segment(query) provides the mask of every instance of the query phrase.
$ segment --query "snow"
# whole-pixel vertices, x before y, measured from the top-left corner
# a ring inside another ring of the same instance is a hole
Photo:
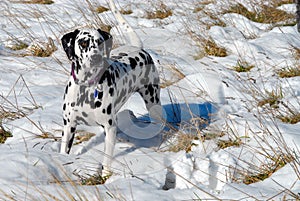
[[[139,95],[134,94],[117,115],[119,131],[112,167],[113,175],[102,185],[88,186],[80,185],[78,175],[86,176],[95,174],[104,156],[104,130],[98,127],[79,126],[78,130],[97,134],[89,140],[73,146],[70,155],[59,154],[60,139],[62,128],[62,99],[69,74],[70,65],[60,44],[60,39],[63,34],[76,28],[91,26],[98,27],[97,21],[87,5],[87,1],[77,0],[56,0],[50,5],[23,4],[5,0],[0,2],[0,109],[24,114],[19,119],[2,119],[3,127],[14,135],[0,145],[0,200],[72,200],[151,200],[225,200],[278,200],[286,198],[295,199],[300,194],[299,165],[300,123],[292,124],[283,123],[264,107],[258,107],[255,101],[260,100],[266,91],[271,92],[280,89],[283,95],[282,101],[286,103],[295,111],[300,111],[300,92],[299,87],[300,77],[280,78],[276,75],[276,71],[288,67],[299,65],[292,51],[293,47],[300,48],[300,36],[295,26],[272,27],[272,25],[252,22],[241,15],[231,13],[221,14],[219,9],[238,1],[251,9],[252,2],[242,0],[210,3],[203,6],[222,18],[225,27],[213,26],[206,30],[201,22],[208,19],[193,11],[198,1],[163,1],[173,12],[172,16],[162,20],[145,18],[146,12],[159,6],[159,1],[137,1],[129,0],[116,2],[117,7],[133,9],[133,13],[125,16],[140,37],[146,50],[151,54],[163,80],[169,80],[171,84],[162,89],[161,98],[167,125],[179,129],[178,131],[156,124],[149,124],[146,109]],[[242,176],[238,171],[255,172],[271,162],[269,155],[289,152],[295,157],[295,161],[289,163],[264,180],[248,185],[236,180]],[[15,44],[17,40],[32,45],[47,42],[50,36],[58,48],[51,57],[19,56],[24,50],[13,51],[8,48]],[[229,56],[223,57],[206,56],[198,60],[193,59],[200,49],[189,31],[208,37],[227,50]],[[176,153],[168,150],[168,146],[177,140],[176,136],[190,133],[197,135],[189,152],[183,150]],[[113,25],[117,23],[109,11],[96,15],[104,21],[114,26],[111,31],[116,47],[124,43],[121,32]],[[249,73],[237,73],[232,70],[239,59],[255,66]],[[238,138],[244,143],[238,147],[218,148],[217,141]],[[296,8],[295,4],[280,5],[280,9],[293,13]],[[202,135],[221,134],[215,137],[201,141]],[[106,5],[106,0],[92,1],[92,5]],[[194,122],[199,118],[207,120],[198,127]]]

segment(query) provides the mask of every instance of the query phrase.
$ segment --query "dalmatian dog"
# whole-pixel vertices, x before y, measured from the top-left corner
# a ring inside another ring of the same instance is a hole
[[[63,108],[63,118],[64,126],[62,136],[61,153],[69,153],[73,143],[76,127],[79,124],[103,126],[105,133],[105,142],[104,159],[102,163],[102,176],[108,176],[111,172],[111,165],[116,138],[117,128],[116,115],[121,107],[133,93],[138,92],[142,97],[151,117],[158,119],[161,117],[160,104],[159,74],[149,53],[139,47],[125,46],[113,50],[110,57],[110,52],[112,48],[112,35],[99,29],[87,29],[77,30],[66,34],[61,39],[63,48],[72,64],[70,76],[65,90]]]

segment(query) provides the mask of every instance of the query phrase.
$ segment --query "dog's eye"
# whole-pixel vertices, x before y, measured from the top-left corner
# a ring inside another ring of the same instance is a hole
[[[88,46],[88,41],[87,41],[81,40],[83,41],[79,41],[79,45],[83,48],[87,48]]]

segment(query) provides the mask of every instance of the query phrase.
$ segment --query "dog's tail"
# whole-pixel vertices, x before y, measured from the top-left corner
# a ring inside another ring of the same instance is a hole
[[[116,6],[113,0],[109,0],[109,6],[113,14],[116,19],[118,24],[117,24],[123,34],[126,39],[126,42],[130,45],[141,48],[143,48],[143,44],[141,40],[138,36],[137,34],[127,21],[122,15],[116,7]]]

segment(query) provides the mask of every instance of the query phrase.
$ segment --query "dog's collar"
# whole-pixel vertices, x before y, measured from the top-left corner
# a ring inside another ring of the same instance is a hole
[[[104,64],[102,68],[99,68],[95,74],[95,76],[91,77],[93,78],[89,80],[84,82],[79,80],[80,79],[77,79],[75,72],[75,63],[73,62],[72,61],[71,74],[74,80],[75,84],[76,84],[84,86],[91,86],[96,84],[100,79],[103,75],[104,73],[110,65],[110,63],[109,61],[105,59],[104,62]]]

